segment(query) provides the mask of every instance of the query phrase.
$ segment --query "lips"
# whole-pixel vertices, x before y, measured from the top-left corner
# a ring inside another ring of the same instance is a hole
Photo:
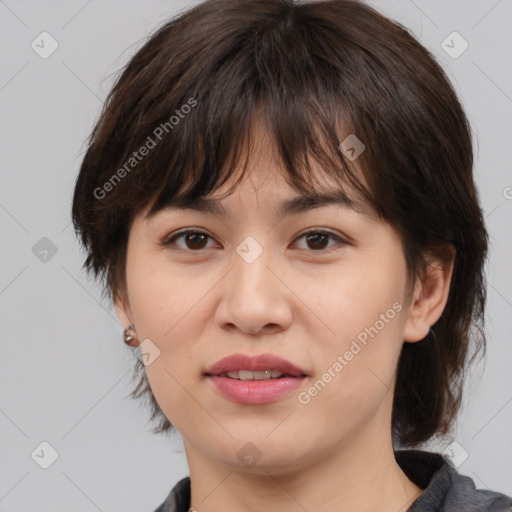
[[[219,376],[228,372],[235,372],[245,370],[254,372],[259,371],[272,370],[277,371],[289,377],[302,377],[307,376],[306,371],[296,366],[287,360],[272,354],[264,354],[252,356],[241,354],[235,354],[221,359],[214,364],[205,373],[208,377]]]
[[[304,383],[308,376],[305,370],[280,357],[270,354],[253,355],[235,354],[218,361],[205,372],[206,382],[223,398],[238,404],[251,405],[261,405],[273,403],[285,398]],[[262,373],[267,371],[268,378]]]

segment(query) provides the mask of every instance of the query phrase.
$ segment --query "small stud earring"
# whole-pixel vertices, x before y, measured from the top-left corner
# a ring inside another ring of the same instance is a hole
[[[124,342],[126,345],[134,347],[139,345],[137,344],[136,337],[135,328],[133,324],[130,324],[130,326],[124,330]]]

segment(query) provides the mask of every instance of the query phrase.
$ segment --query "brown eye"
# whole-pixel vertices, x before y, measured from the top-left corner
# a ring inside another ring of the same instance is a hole
[[[307,242],[311,248],[317,250],[321,250],[325,249],[327,244],[329,240],[329,236],[324,233],[317,233],[313,234],[308,234],[306,237]]]
[[[330,240],[336,241],[344,245],[346,242],[338,236],[333,233],[324,231],[310,231],[301,235],[297,240],[304,239],[306,242],[306,248],[313,252],[329,252],[336,249],[336,245],[328,247],[329,241]]]
[[[201,231],[193,230],[187,230],[176,234],[162,244],[166,246],[176,246],[178,249],[190,252],[197,252],[209,248],[207,244],[209,239],[213,240],[211,236]],[[297,240],[305,239],[306,243],[306,247],[300,248],[313,252],[320,252],[327,253],[336,249],[339,244],[347,244],[343,239],[333,233],[324,231],[310,231],[299,236]],[[333,244],[329,246],[329,241],[338,242]]]
[[[175,235],[164,243],[164,245],[177,245],[180,249],[192,251],[198,251],[206,248],[207,240],[212,237],[200,231],[188,230],[189,231],[184,231]],[[183,240],[183,244],[181,246],[175,242],[180,239]]]

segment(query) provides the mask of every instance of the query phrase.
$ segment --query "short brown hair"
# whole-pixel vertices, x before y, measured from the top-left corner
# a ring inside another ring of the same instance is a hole
[[[261,113],[279,151],[288,183],[301,192],[311,192],[312,175],[308,159],[313,157],[327,173],[341,183],[349,183],[361,193],[379,216],[394,226],[400,234],[410,276],[423,276],[427,250],[446,260],[448,245],[456,249],[450,293],[444,312],[423,341],[404,344],[398,364],[392,418],[395,443],[411,447],[449,430],[461,403],[463,379],[470,356],[470,341],[475,343],[474,356],[486,345],[483,327],[486,292],[483,268],[487,250],[487,235],[472,174],[473,158],[470,128],[459,99],[435,58],[404,27],[355,0],[300,2],[289,0],[208,0],[171,19],[156,31],[133,57],[115,83],[89,141],[76,184],[72,208],[73,226],[88,254],[83,267],[104,281],[103,291],[111,298],[123,295],[126,285],[125,262],[129,229],[136,214],[153,202],[150,213],[209,194],[225,183],[250,145],[250,129],[257,113]],[[154,432],[164,432],[173,427],[160,409],[150,389],[142,364],[135,362],[139,380],[132,397],[148,396],[152,409],[151,419],[161,420]],[[341,140],[352,133],[367,146],[357,160],[365,185],[339,147]],[[144,147],[150,150],[140,159],[133,156]]]

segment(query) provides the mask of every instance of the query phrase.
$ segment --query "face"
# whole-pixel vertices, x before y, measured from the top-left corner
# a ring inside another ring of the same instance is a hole
[[[127,253],[127,298],[115,305],[123,324],[134,323],[138,337],[154,353],[146,371],[154,395],[164,414],[183,436],[188,455],[193,453],[231,468],[244,468],[244,453],[261,459],[251,470],[278,472],[309,465],[322,457],[363,443],[367,446],[389,440],[394,373],[408,324],[409,309],[403,301],[407,291],[406,266],[400,238],[391,226],[367,212],[356,211],[345,204],[329,204],[313,209],[277,216],[275,212],[285,202],[299,195],[281,177],[268,143],[263,142],[245,177],[232,194],[220,200],[227,216],[188,209],[162,211],[151,219],[144,219],[147,209],[136,218],[130,231]],[[234,354],[253,356],[270,353],[290,362],[307,376],[284,378],[282,382],[246,383],[231,379],[229,394],[207,372],[218,360]],[[323,180],[323,191],[337,189],[336,184]],[[229,186],[229,182],[210,196],[218,199]]]

